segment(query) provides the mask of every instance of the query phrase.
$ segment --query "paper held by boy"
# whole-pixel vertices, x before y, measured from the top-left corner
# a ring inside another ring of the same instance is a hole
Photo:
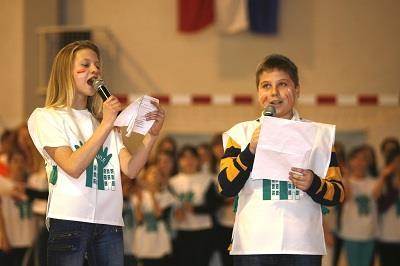
[[[153,101],[158,103],[160,101],[153,97],[146,95],[140,97],[133,102],[124,109],[118,116],[114,123],[114,126],[122,127],[126,127],[126,136],[129,137],[133,131],[134,132],[144,135],[149,131],[154,122],[154,120],[147,121],[145,117],[146,114],[153,111],[155,111],[158,109],[150,102]]]
[[[289,173],[291,167],[310,169],[317,175],[321,177],[325,177],[330,164],[331,150],[334,143],[335,131],[335,125],[325,124],[313,122],[296,121],[271,117],[265,117],[262,124],[255,156],[253,168],[251,175],[251,179],[266,179],[288,181]]]

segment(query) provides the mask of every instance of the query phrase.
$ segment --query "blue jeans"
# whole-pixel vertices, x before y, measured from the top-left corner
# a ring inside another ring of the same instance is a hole
[[[318,255],[301,255],[279,254],[275,254],[271,255],[233,255],[234,266],[277,266],[321,266],[321,262],[322,256]]]
[[[50,226],[48,244],[48,266],[76,266],[83,265],[86,255],[90,265],[103,266],[123,266],[123,246],[122,227],[120,226],[97,224],[73,221],[66,220],[50,219]]]

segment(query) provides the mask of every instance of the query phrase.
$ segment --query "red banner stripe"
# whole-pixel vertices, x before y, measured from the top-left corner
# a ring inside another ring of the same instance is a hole
[[[378,99],[377,95],[359,95],[358,98],[358,103],[361,105],[377,105],[378,103]]]
[[[236,95],[235,97],[234,95],[233,102],[235,104],[252,104],[253,102],[253,97],[248,95]]]
[[[192,99],[192,103],[195,104],[211,104],[211,96],[209,95],[193,95]]]
[[[326,105],[335,105],[337,101],[336,96],[332,95],[321,95],[317,96],[317,104]]]

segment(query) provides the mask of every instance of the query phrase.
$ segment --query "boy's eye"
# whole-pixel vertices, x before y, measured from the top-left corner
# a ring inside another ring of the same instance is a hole
[[[267,89],[271,87],[271,84],[266,83],[262,85],[262,89],[263,88]]]
[[[287,83],[285,82],[282,82],[278,83],[278,86],[282,87],[286,87],[287,85]]]

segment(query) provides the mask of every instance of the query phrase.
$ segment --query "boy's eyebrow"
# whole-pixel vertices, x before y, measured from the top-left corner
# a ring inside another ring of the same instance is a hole
[[[288,81],[291,79],[282,78],[284,79],[280,79],[276,81],[278,82],[283,81]],[[266,83],[271,83],[271,81],[267,80],[262,81],[260,82],[261,84]]]

